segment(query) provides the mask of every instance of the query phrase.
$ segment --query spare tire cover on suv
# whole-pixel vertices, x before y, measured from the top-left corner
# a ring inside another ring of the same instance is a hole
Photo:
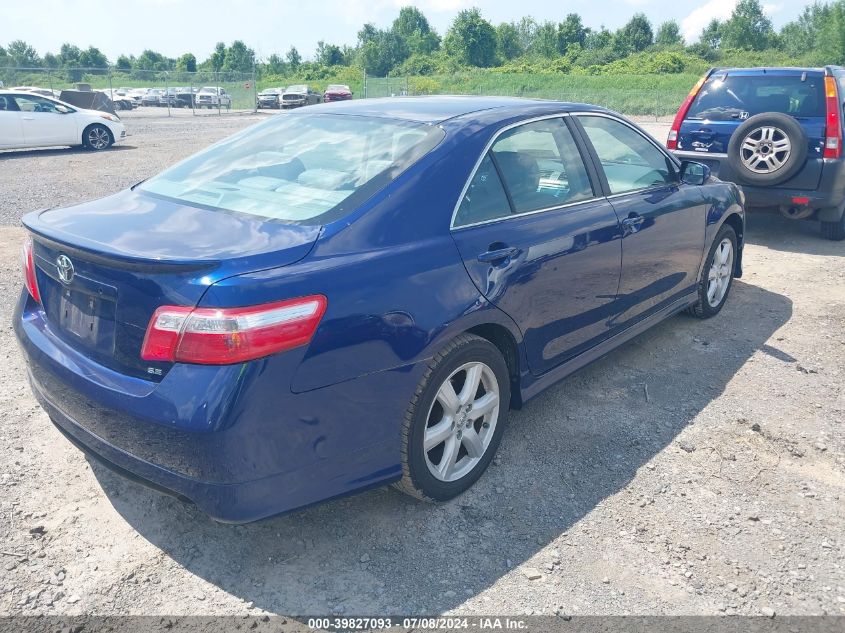
[[[808,139],[801,125],[790,115],[772,112],[752,116],[736,129],[728,145],[728,161],[735,173],[738,180],[751,185],[776,185],[789,179],[804,165],[808,150]]]

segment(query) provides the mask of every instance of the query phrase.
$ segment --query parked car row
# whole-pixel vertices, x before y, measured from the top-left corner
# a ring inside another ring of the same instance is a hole
[[[325,102],[339,101],[352,99],[353,94],[348,85],[338,84],[329,85],[322,94],[307,85],[299,84],[284,88],[280,87],[263,89],[258,95],[256,101],[256,108],[288,109]]]

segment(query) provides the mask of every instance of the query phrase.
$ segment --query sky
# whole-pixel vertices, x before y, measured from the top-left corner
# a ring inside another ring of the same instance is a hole
[[[263,59],[274,53],[282,54],[294,45],[306,59],[313,56],[317,41],[354,45],[360,28],[367,21],[385,29],[391,24],[401,6],[413,4],[422,10],[436,30],[443,35],[460,9],[476,6],[485,18],[496,24],[530,15],[539,21],[561,21],[568,12],[580,13],[586,26],[597,28],[602,25],[612,30],[624,25],[636,11],[645,13],[655,26],[666,19],[677,19],[688,42],[694,42],[711,18],[728,18],[737,0],[522,0],[314,0],[39,0],[35,5],[13,0],[0,0],[0,46],[20,38],[33,45],[39,53],[56,52],[63,42],[71,42],[81,47],[96,46],[113,62],[119,54],[140,54],[146,47],[174,58],[185,52],[193,52],[199,61],[206,59],[218,41],[242,40]],[[796,17],[809,2],[805,0],[763,0],[764,9],[777,28]]]

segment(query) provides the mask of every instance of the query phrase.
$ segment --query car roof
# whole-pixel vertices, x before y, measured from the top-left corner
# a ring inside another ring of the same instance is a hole
[[[546,113],[593,110],[598,111],[606,111],[602,108],[590,105],[546,100],[511,97],[463,96],[426,96],[422,97],[393,97],[353,100],[324,105],[311,106],[310,112],[328,112],[362,116],[380,117],[432,124],[440,123],[453,118],[493,109],[508,109],[508,115],[517,116],[522,109],[534,116],[541,116]]]
[[[725,72],[729,73],[756,74],[793,74],[807,72],[813,72],[824,73],[826,69],[819,67],[718,67],[713,70],[714,73]]]

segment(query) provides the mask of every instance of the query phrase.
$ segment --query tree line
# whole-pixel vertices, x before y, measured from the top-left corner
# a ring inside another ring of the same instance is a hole
[[[119,55],[113,64],[94,45],[84,49],[65,42],[56,53],[39,54],[30,44],[18,39],[0,47],[0,67],[9,66],[65,70],[78,82],[82,67],[93,73],[113,71],[228,71],[320,79],[344,67],[376,76],[444,74],[473,67],[511,69],[541,72],[582,72],[593,74],[632,60],[631,69],[636,71],[644,55],[658,62],[645,68],[646,72],[681,72],[689,59],[714,63],[722,59],[760,59],[752,53],[807,64],[845,64],[845,0],[818,1],[806,7],[798,17],[776,32],[758,0],[739,0],[728,20],[711,20],[696,42],[684,42],[679,24],[672,19],[655,26],[641,12],[616,31],[585,26],[580,15],[571,12],[560,21],[539,22],[530,17],[494,25],[475,8],[461,11],[443,36],[437,33],[421,10],[411,6],[402,8],[388,29],[366,23],[358,33],[355,47],[318,41],[314,59],[306,61],[293,45],[284,55],[274,54],[262,60],[242,41],[216,44],[214,51],[201,64],[190,51],[174,59],[148,49],[137,56]]]

